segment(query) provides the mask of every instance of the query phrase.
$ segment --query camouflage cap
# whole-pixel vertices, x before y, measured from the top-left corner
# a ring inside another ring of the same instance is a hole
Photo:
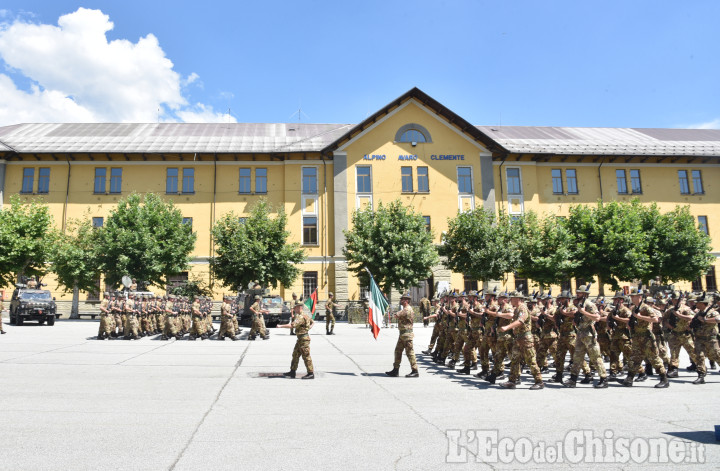
[[[508,294],[507,297],[514,298],[520,298],[525,299],[525,295],[522,292],[515,290]]]
[[[650,304],[654,304],[656,301],[653,297],[649,296],[647,296],[644,300],[645,303]]]
[[[624,299],[624,293],[621,291],[616,291],[612,299],[616,299],[621,298],[619,299]]]
[[[299,301],[295,301],[293,305],[293,309],[294,308],[301,306],[305,306],[303,305],[305,304]]]
[[[664,298],[659,298],[656,300],[656,304],[664,306],[668,304],[667,300]]]
[[[411,299],[410,293],[408,292],[407,292],[402,295],[401,295],[400,299],[402,300],[403,299]]]
[[[507,292],[502,292],[497,296],[500,298],[508,298],[509,296]]]
[[[702,293],[702,295],[696,297],[695,302],[698,303],[708,304],[711,300],[710,296],[705,293]]]
[[[629,296],[642,296],[643,293],[638,291],[638,289],[633,287],[633,288],[630,289]]]
[[[259,295],[255,295],[254,299],[256,300],[260,300],[261,298],[261,296]]]
[[[333,296],[333,293],[332,292],[328,292],[328,296],[331,297]]]
[[[469,292],[469,296],[472,297],[478,297],[478,292],[474,290],[472,290]]]

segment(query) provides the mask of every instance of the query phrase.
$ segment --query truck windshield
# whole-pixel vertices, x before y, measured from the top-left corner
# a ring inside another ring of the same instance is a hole
[[[281,308],[283,304],[282,298],[278,296],[278,297],[263,298],[263,304],[268,308]]]
[[[49,292],[24,292],[19,294],[19,299],[29,301],[51,301],[51,296]]]

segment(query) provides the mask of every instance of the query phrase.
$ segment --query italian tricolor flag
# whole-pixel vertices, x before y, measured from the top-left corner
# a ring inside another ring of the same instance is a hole
[[[388,303],[382,294],[382,293],[375,281],[370,272],[366,269],[370,278],[370,289],[369,312],[369,323],[371,326],[372,333],[375,339],[378,337],[383,317],[388,309]]]
[[[305,302],[304,304],[310,312],[311,314],[311,318],[314,320],[317,304],[318,297],[317,294],[317,287],[310,296]]]

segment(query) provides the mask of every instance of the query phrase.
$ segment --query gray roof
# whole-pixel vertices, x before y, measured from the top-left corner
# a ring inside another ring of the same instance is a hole
[[[631,128],[580,128],[558,127],[483,126],[476,127],[511,153],[593,155],[625,155],[720,156],[720,129],[653,129]]]
[[[83,124],[79,123],[47,123],[43,124],[25,124],[0,127],[0,149],[14,150],[20,153],[239,153],[275,153],[320,151],[350,129],[354,125],[342,124],[276,123],[267,124],[257,123],[214,123],[210,124],[168,123],[146,124],[102,123]]]

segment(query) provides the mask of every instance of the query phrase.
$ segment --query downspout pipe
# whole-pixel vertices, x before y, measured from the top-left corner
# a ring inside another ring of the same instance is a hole
[[[601,168],[604,163],[605,159],[605,157],[604,156],[598,168],[598,175],[600,191],[600,200],[603,201],[603,191],[601,173]]]
[[[71,166],[70,161],[68,156],[66,156],[67,166],[68,164],[68,170],[66,188],[66,196],[65,203],[63,209],[62,232],[65,233],[67,224],[67,213],[69,198],[69,193],[71,173]]]
[[[323,184],[324,188],[323,195],[322,211],[321,215],[322,219],[321,223],[322,229],[323,242],[321,246],[322,266],[324,286],[328,287],[327,262],[326,258],[327,254],[328,238],[328,233],[326,223],[327,219],[326,215],[328,198],[327,191],[327,172],[325,155],[321,153],[321,158],[323,165]]]

